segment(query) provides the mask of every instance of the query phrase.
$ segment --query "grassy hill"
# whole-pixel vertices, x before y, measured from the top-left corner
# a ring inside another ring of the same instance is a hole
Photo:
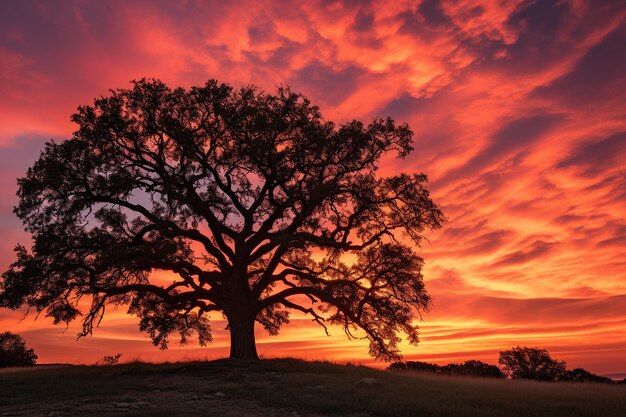
[[[254,364],[229,361],[199,362],[154,365],[139,363],[105,367],[83,366],[38,366],[33,368],[0,370],[0,416],[188,416],[259,416],[263,417],[284,416],[348,416],[355,417],[378,416],[530,416],[534,417],[549,416],[614,417],[626,415],[626,385],[546,383],[384,372],[363,367],[338,365],[279,358]]]

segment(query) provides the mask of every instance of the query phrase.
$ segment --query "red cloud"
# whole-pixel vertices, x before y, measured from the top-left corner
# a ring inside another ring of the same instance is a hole
[[[615,336],[624,333],[624,221],[626,209],[624,158],[626,59],[622,51],[626,35],[626,9],[617,2],[499,2],[488,0],[450,2],[428,0],[417,2],[293,2],[203,2],[192,8],[184,2],[64,3],[13,2],[4,6],[0,21],[0,172],[0,225],[3,236],[0,270],[11,262],[11,245],[29,240],[10,211],[15,202],[16,181],[33,161],[45,140],[71,137],[69,117],[77,105],[87,103],[110,88],[125,87],[133,78],[158,77],[173,85],[195,85],[213,77],[234,84],[255,83],[268,90],[284,82],[311,97],[329,119],[341,121],[387,114],[410,123],[415,131],[415,152],[406,161],[388,160],[380,167],[383,173],[402,171],[426,172],[431,178],[431,189],[450,219],[445,229],[429,236],[431,243],[423,249],[426,279],[436,305],[424,317],[421,347],[406,347],[407,357],[437,360],[495,359],[498,350],[515,344],[542,345],[558,351],[556,356],[598,372],[626,372],[623,354],[626,340]],[[136,329],[135,321],[119,311],[94,338],[74,342],[74,332],[50,327],[48,321],[19,320],[22,315],[1,311],[0,328],[21,331],[43,361],[91,362],[119,350],[126,358],[165,359],[224,355],[227,334],[219,331],[210,350],[174,347],[167,353],[156,352]],[[292,355],[313,358],[368,358],[363,344],[348,342],[338,331],[329,339],[307,320],[298,320],[279,338],[261,338],[259,351],[269,356]]]

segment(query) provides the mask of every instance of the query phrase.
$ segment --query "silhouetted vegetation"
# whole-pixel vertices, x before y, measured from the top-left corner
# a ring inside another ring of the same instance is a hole
[[[20,335],[6,331],[6,332],[0,334],[0,368],[7,367],[12,367],[31,366],[35,364],[37,359],[38,358],[33,349],[29,349]]]
[[[102,364],[108,366],[117,365],[122,355],[121,353],[116,353],[118,354],[104,356],[102,360]]]
[[[557,361],[550,356],[547,350],[543,349],[518,346],[514,348],[500,352],[500,356],[498,361],[505,375],[513,379],[530,379],[542,381],[557,381],[561,379],[565,373],[567,364],[563,361]]]
[[[527,379],[543,381],[564,382],[617,384],[626,383],[626,379],[622,381],[613,381],[612,379],[594,374],[582,368],[576,368],[572,370],[566,370],[566,362],[552,359],[547,351],[543,349],[524,347],[518,347],[500,352],[499,364],[503,368],[475,360],[469,360],[463,363],[454,363],[441,366],[436,364],[418,361],[396,362],[391,363],[387,369],[393,371],[413,371],[425,373],[448,375],[458,375],[501,378],[507,376],[512,379]]]
[[[506,374],[513,379],[532,379],[542,381],[577,382],[578,383],[603,383],[612,384],[616,383],[612,379],[594,374],[582,368],[577,368],[570,370],[566,369],[566,362],[553,359],[545,349],[522,347],[518,347],[508,350],[500,352],[500,357],[499,362]]]
[[[220,311],[226,317],[231,336],[231,357],[257,359],[253,327],[257,321],[273,336],[289,321],[289,310],[304,312],[320,325],[339,324],[350,336],[356,327],[370,343],[370,354],[383,359],[399,359],[398,343],[403,332],[412,344],[418,343],[417,314],[430,305],[421,274],[423,260],[413,252],[426,229],[439,228],[444,216],[428,194],[425,174],[404,174],[382,177],[376,172],[380,159],[394,154],[403,159],[412,151],[412,130],[389,119],[374,119],[368,126],[356,120],[339,126],[323,119],[318,108],[301,95],[281,87],[273,96],[250,86],[239,90],[212,80],[201,87],[171,89],[158,80],[141,80],[131,89],[118,90],[80,109],[71,119],[79,125],[74,137],[61,143],[48,142],[39,158],[19,182],[19,204],[14,210],[34,239],[32,250],[17,245],[17,258],[0,281],[0,306],[16,309],[25,304],[53,318],[55,323],[83,319],[82,337],[91,333],[109,305],[128,304],[130,313],[140,317],[140,329],[148,333],[156,345],[166,349],[169,334],[179,333],[183,344],[194,333],[202,345],[212,340],[207,313]],[[155,284],[149,277],[154,270],[168,271],[174,280],[170,285]],[[354,264],[342,263],[344,253],[357,254]],[[399,234],[410,237],[412,244],[398,242]],[[90,307],[81,314],[79,303]]]
[[[505,376],[497,366],[488,364],[477,360],[470,360],[460,364],[449,364],[442,367],[442,373],[452,375],[460,375],[484,377],[502,378]]]
[[[424,372],[436,374],[455,375],[486,377],[503,378],[504,375],[497,366],[492,365],[476,360],[470,360],[463,363],[455,363],[442,366],[430,363],[417,361],[395,362],[389,365],[388,370],[399,371],[411,371]]]
[[[416,361],[408,361],[406,362],[394,362],[388,366],[388,370],[398,371],[402,371],[409,370],[414,371],[434,373],[438,373],[441,368],[439,365],[434,364],[426,362]]]
[[[594,374],[582,368],[577,368],[565,371],[563,375],[560,379],[560,381],[567,382],[584,382],[603,383],[607,383],[611,384],[615,382],[612,379]]]

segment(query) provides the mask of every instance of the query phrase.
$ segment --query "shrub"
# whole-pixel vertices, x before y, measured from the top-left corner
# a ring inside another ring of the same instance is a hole
[[[459,375],[485,377],[491,377],[502,378],[504,375],[497,366],[492,365],[476,360],[469,360],[460,364],[449,364],[444,366],[440,366],[432,363],[416,361],[400,362],[396,362],[389,365],[388,370],[397,371],[413,371],[452,375]]]
[[[407,365],[406,363],[402,362],[393,362],[388,366],[387,370],[394,371],[404,371],[408,370]]]
[[[109,366],[113,365],[117,365],[119,363],[119,359],[120,359],[122,355],[121,353],[117,353],[117,354],[110,356],[104,356],[103,360],[103,364]]]
[[[483,377],[503,378],[505,376],[497,366],[488,364],[477,360],[469,360],[461,364],[449,364],[441,367],[441,373],[452,375],[461,375]]]
[[[408,361],[406,362],[394,362],[388,366],[388,370],[397,371],[413,371],[435,373],[439,373],[441,368],[439,365],[434,364],[425,362],[417,361]]]
[[[407,370],[424,372],[437,373],[439,372],[441,367],[438,365],[430,363],[418,361],[406,361]]]
[[[574,368],[576,369],[566,371],[563,376],[560,380],[566,382],[584,382],[605,383],[612,384],[614,383],[612,379],[594,374],[582,368]]]

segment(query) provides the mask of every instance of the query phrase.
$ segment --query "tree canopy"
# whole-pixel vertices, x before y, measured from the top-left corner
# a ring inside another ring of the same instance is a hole
[[[7,331],[0,334],[0,368],[7,367],[33,366],[38,358],[33,349],[27,348],[24,339],[19,335]]]
[[[514,379],[531,379],[543,381],[558,381],[563,377],[566,371],[566,362],[553,359],[550,355],[547,350],[543,349],[518,346],[509,350],[501,351],[498,363],[502,366],[504,374]]]
[[[560,380],[566,382],[574,382],[583,383],[588,382],[613,384],[614,382],[612,379],[591,373],[585,369],[581,368],[576,368],[574,369],[565,371]]]
[[[377,117],[368,125],[356,120],[340,125],[324,120],[318,108],[302,95],[281,87],[272,95],[252,86],[236,89],[213,80],[200,87],[171,89],[159,80],[140,80],[130,89],[119,89],[80,108],[71,118],[79,127],[70,140],[47,143],[39,158],[19,182],[19,204],[14,210],[34,239],[32,249],[17,245],[17,259],[1,277],[0,305],[14,309],[26,304],[54,318],[55,322],[69,322],[82,316],[83,335],[90,334],[102,318],[108,305],[127,305],[157,346],[166,348],[169,334],[179,333],[183,343],[195,332],[201,345],[211,340],[208,313],[221,312],[229,323],[232,357],[257,358],[254,336],[255,320],[273,335],[288,321],[290,309],[305,313],[322,326],[340,325],[350,337],[368,338],[372,356],[384,359],[398,358],[400,336],[403,332],[411,343],[418,343],[417,318],[430,304],[421,273],[423,261],[415,252],[426,230],[439,228],[445,217],[429,195],[424,174],[379,175],[380,159],[394,154],[402,159],[412,151],[412,132],[408,125]],[[169,282],[157,281],[154,271],[167,271]]]
[[[388,370],[395,371],[411,371],[424,372],[436,374],[470,376],[485,377],[502,378],[505,376],[498,367],[494,365],[490,365],[484,362],[476,360],[468,360],[462,363],[452,363],[442,366],[432,363],[416,361],[398,362],[393,362],[388,366]]]

